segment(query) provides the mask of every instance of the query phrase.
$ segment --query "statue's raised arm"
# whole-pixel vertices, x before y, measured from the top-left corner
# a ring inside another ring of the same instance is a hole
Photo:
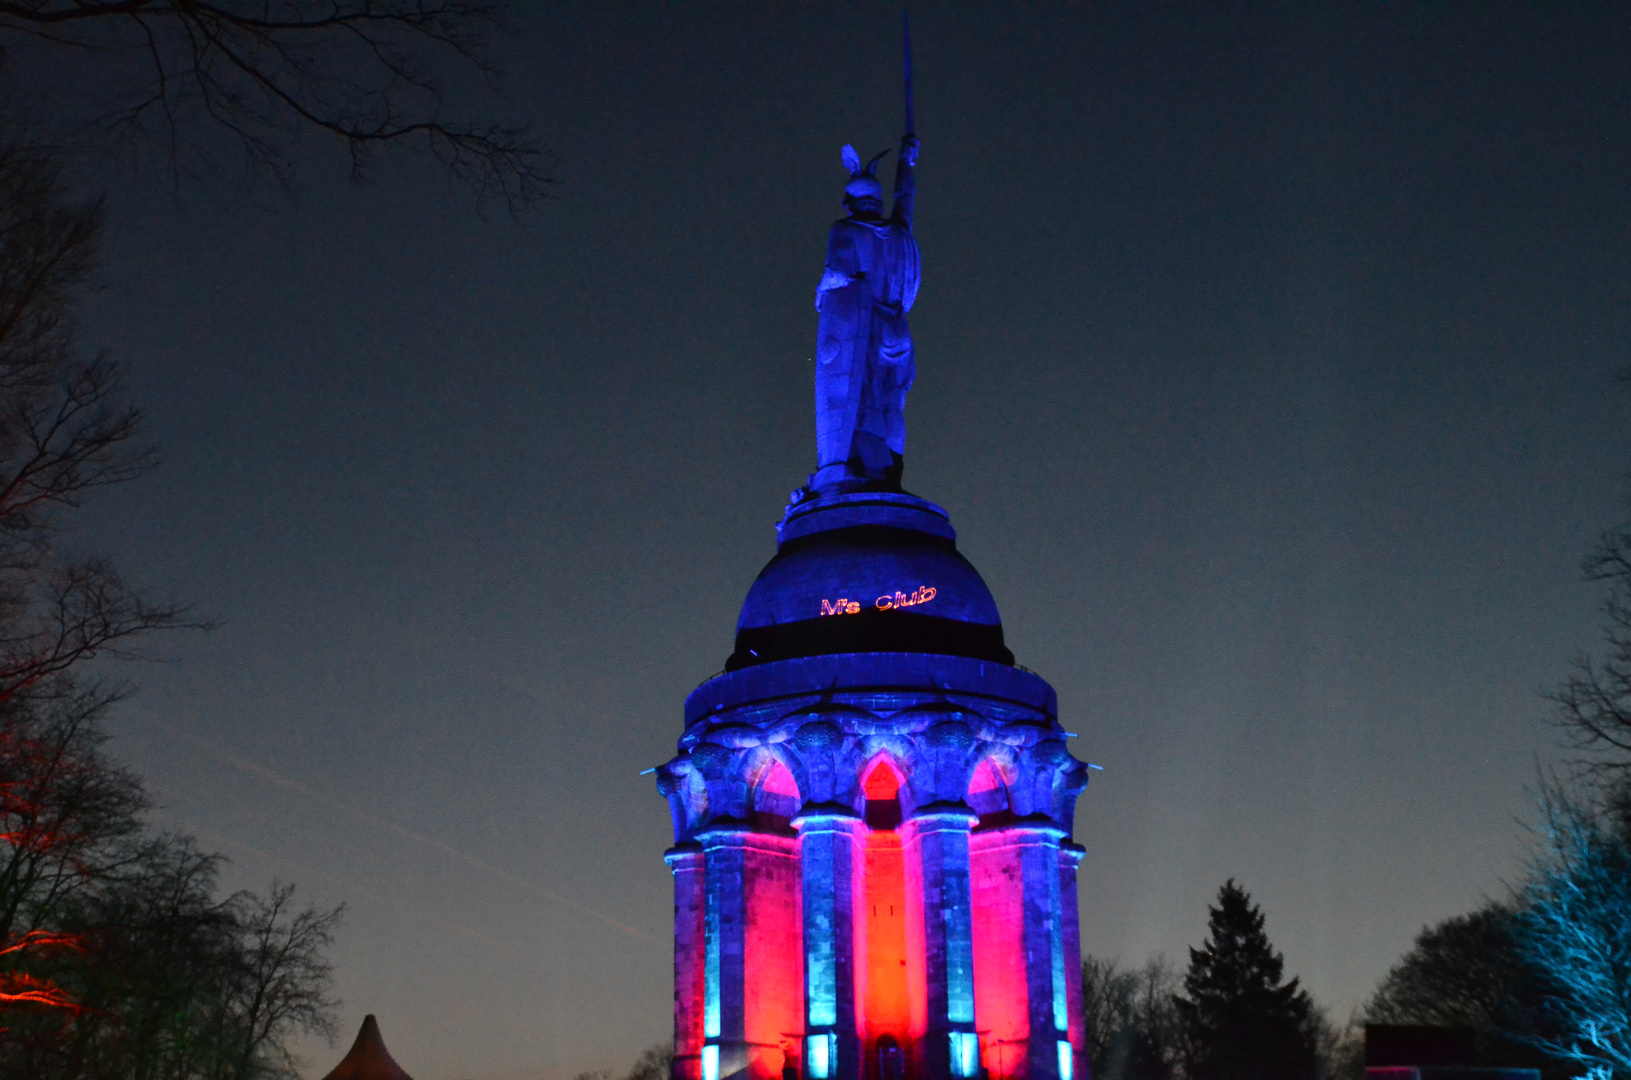
[[[919,150],[919,142],[915,135],[908,134],[903,137],[897,160],[893,194],[894,202],[892,218],[905,226],[907,230],[911,231],[915,186],[914,172]]]
[[[820,493],[865,490],[899,490],[904,460],[904,402],[915,375],[912,340],[906,315],[915,300],[920,282],[920,256],[912,230],[914,172],[920,144],[914,135],[904,136],[896,170],[893,213],[884,218],[881,186],[875,174],[885,150],[863,165],[853,146],[844,146],[841,159],[850,173],[843,199],[849,215],[833,224],[816,302],[819,314],[816,372],[818,467],[811,484]]]

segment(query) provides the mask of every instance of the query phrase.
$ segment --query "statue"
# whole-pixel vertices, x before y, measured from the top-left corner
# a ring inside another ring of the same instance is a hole
[[[906,124],[897,160],[892,213],[884,218],[882,192],[875,170],[886,149],[863,165],[853,146],[843,146],[842,161],[850,173],[843,200],[849,215],[832,225],[824,270],[815,293],[819,320],[815,365],[818,467],[804,491],[900,490],[905,445],[904,402],[915,375],[912,337],[906,316],[915,301],[920,281],[920,256],[912,231],[914,174],[919,148],[914,129],[909,25],[903,20],[903,58]]]
[[[913,179],[919,141],[910,133],[903,138],[896,168],[893,213],[884,218],[881,186],[874,173],[884,151],[863,166],[853,146],[844,146],[842,160],[851,172],[843,200],[850,215],[836,222],[831,229],[825,267],[815,295],[819,317],[816,368],[818,469],[812,480],[816,490],[872,488],[899,489],[904,457],[904,403],[915,374],[912,339],[906,316],[916,297],[920,279],[920,254],[912,233]]]

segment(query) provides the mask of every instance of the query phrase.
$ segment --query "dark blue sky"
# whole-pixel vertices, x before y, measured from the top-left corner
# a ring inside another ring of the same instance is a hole
[[[1130,962],[1199,943],[1208,899],[1232,875],[1261,902],[1290,971],[1345,1017],[1424,924],[1469,908],[1516,873],[1527,780],[1553,756],[1540,694],[1595,637],[1594,592],[1576,574],[1591,537],[1620,514],[1628,400],[1611,388],[1629,353],[1631,16],[1559,6],[1257,8],[944,5],[915,13],[924,288],[913,315],[920,377],[908,404],[907,487],[946,506],[999,603],[1016,657],[1054,683],[1078,754],[1106,767],[1080,802],[1084,949]],[[123,358],[167,461],[157,476],[99,502],[88,538],[160,590],[198,602],[223,628],[170,641],[119,722],[116,750],[148,776],[169,820],[233,857],[233,884],[293,878],[309,896],[351,905],[336,955],[347,1036],[372,1011],[399,1061],[420,1080],[559,1078],[585,1067],[623,1067],[670,1024],[667,811],[640,770],[671,755],[686,692],[723,665],[741,598],[771,551],[782,500],[813,466],[813,290],[844,179],[838,148],[893,146],[900,128],[896,15],[874,5],[559,5],[529,16],[503,53],[511,99],[554,147],[559,197],[522,221],[479,216],[424,163],[397,162],[360,191],[315,147],[293,202],[120,187],[87,338]],[[341,1053],[315,1046],[313,1076]]]

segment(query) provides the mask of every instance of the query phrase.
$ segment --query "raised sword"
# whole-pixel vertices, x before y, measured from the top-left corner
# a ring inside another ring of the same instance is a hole
[[[905,116],[905,135],[910,136],[915,135],[912,62],[909,13],[903,10],[903,61]]]

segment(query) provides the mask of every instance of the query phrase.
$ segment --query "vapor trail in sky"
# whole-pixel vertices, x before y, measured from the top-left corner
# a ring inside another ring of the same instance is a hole
[[[640,940],[655,943],[657,939],[604,914],[578,904],[554,891],[538,885],[476,858],[448,844],[372,814],[332,797],[318,792],[297,781],[282,776],[260,765],[242,758],[206,739],[172,728],[176,735],[197,745],[236,769],[344,811],[378,828],[391,831],[497,876],[519,887],[549,899],[578,913],[614,927]]]
[[[319,879],[339,886],[356,896],[359,891],[351,881],[317,870],[236,840],[212,829],[203,828],[182,819],[181,823],[192,833],[212,839],[211,844],[217,843],[246,852],[258,858],[287,866],[309,879]],[[410,909],[407,905],[377,893],[362,892],[370,901],[399,910],[438,926],[465,935],[502,950],[511,950],[513,945],[471,928]]]

